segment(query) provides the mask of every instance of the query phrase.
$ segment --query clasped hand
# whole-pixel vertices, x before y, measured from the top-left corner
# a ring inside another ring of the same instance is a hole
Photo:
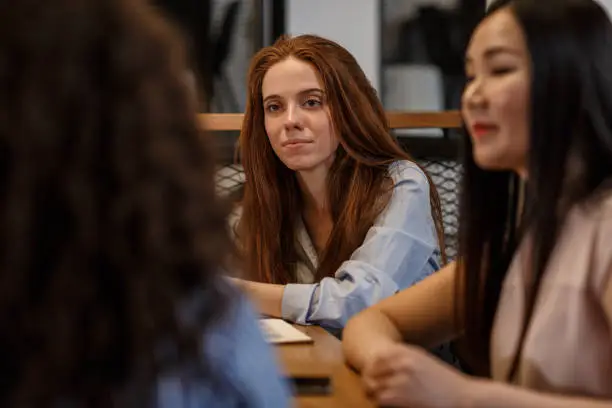
[[[467,406],[470,393],[476,381],[467,376],[423,350],[413,346],[398,344],[393,344],[383,348],[371,357],[364,367],[362,374],[362,379],[368,396],[381,406],[419,408],[450,408]]]

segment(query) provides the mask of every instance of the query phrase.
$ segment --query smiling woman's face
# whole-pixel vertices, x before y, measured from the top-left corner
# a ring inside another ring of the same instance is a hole
[[[265,74],[262,85],[262,92],[266,132],[271,145],[279,159],[289,168],[295,171],[312,171],[322,167],[329,168],[334,158],[338,143],[333,127],[325,93],[318,74],[312,65],[291,57],[272,66]]]
[[[485,19],[474,32],[467,51],[466,60],[466,74],[469,79],[462,98],[462,114],[471,137],[475,162],[481,167],[487,169],[512,170],[526,177],[527,158],[529,145],[529,137],[530,71],[530,58],[522,30],[509,8],[501,9]]]

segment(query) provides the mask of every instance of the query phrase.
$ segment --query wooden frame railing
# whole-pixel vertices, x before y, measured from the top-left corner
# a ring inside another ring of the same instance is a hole
[[[392,129],[423,129],[427,128],[458,129],[462,127],[462,120],[459,111],[441,111],[437,112],[387,112],[389,124]],[[399,142],[416,158],[433,158],[443,160],[455,160],[458,155],[459,147],[457,138],[448,137],[440,138],[410,136],[412,137],[400,138]],[[199,120],[203,128],[213,132],[226,131],[241,131],[243,113],[228,113],[212,114],[200,114]],[[235,145],[232,141],[231,145],[227,145],[223,157],[229,161],[233,155]],[[225,143],[230,141],[224,137]]]
[[[427,128],[439,128],[448,129],[461,127],[462,121],[458,111],[444,111],[440,112],[387,112],[389,124],[392,129]],[[224,113],[222,114],[200,114],[200,120],[203,127],[211,131],[236,131],[241,129],[243,114],[239,113]]]

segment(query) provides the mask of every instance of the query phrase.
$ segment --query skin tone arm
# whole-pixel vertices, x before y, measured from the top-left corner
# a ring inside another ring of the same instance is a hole
[[[360,313],[350,320],[344,330],[343,337],[343,347],[348,363],[361,372],[364,367],[365,363],[382,349],[392,344],[403,341],[427,347],[442,343],[455,337],[459,334],[455,326],[455,274],[456,264],[453,262],[417,284],[390,297]]]
[[[239,288],[243,290],[256,305],[259,312],[265,315],[278,318],[282,317],[281,311],[282,301],[284,290],[284,285],[271,284],[255,282],[234,278],[230,278]]]

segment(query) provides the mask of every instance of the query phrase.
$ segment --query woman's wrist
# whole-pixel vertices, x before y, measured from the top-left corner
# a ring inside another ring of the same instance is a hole
[[[497,404],[493,403],[496,399],[494,395],[500,391],[498,389],[500,384],[492,380],[483,378],[471,377],[467,377],[468,379],[467,385],[463,389],[463,393],[458,405],[461,408],[480,408],[489,407]]]
[[[237,279],[238,285],[251,299],[259,310],[259,312],[272,317],[282,317],[282,299],[284,292],[284,286],[282,285],[269,284],[257,282],[248,281]]]

